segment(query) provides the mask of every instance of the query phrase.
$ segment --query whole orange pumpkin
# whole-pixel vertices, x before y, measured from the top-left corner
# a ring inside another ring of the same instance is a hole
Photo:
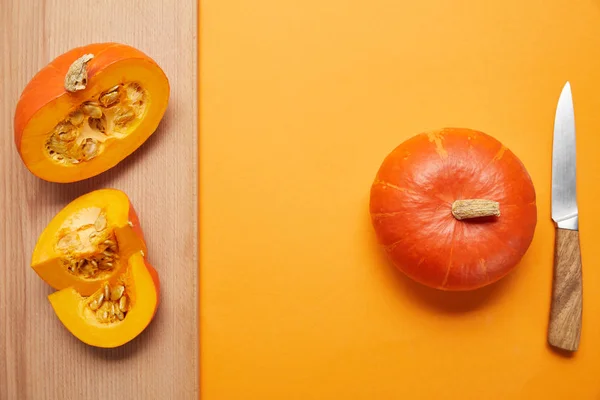
[[[530,176],[519,159],[496,139],[479,131],[462,128],[447,128],[417,135],[402,143],[385,158],[371,187],[370,214],[377,237],[394,265],[415,281],[434,288],[445,290],[470,290],[482,287],[497,281],[513,270],[527,250],[532,240],[537,221],[536,195]]]

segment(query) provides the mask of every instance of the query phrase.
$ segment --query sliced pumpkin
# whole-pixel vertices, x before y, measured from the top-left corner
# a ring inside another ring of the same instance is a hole
[[[126,343],[142,331],[150,322],[158,304],[159,282],[157,273],[144,259],[147,249],[137,215],[127,195],[117,189],[102,189],[85,194],[74,200],[61,210],[50,222],[39,237],[32,256],[31,267],[41,278],[58,291],[48,297],[56,313],[72,333],[86,343],[101,347],[111,347]],[[117,329],[114,334],[104,336],[104,342],[100,341],[97,331],[114,325],[126,327]]]
[[[157,273],[143,258],[142,253],[134,253],[128,260],[127,267],[123,273],[103,282],[95,293],[87,297],[83,296],[71,286],[47,296],[57,316],[66,328],[77,338],[88,345],[105,348],[112,348],[120,346],[130,341],[136,337],[146,328],[153,318],[159,303],[160,286]]]
[[[170,86],[167,76],[156,62],[138,49],[119,43],[95,43],[73,49],[59,56],[36,74],[24,89],[17,104],[14,119],[14,134],[16,147],[26,167],[35,175],[47,181],[66,183],[85,179],[99,174],[113,167],[136,150],[154,133],[166,110],[170,95]]]
[[[127,260],[133,253],[141,251],[147,252],[146,246],[137,215],[126,194],[121,191],[113,189],[101,189],[84,195],[74,200],[60,211],[51,221],[40,236],[34,250],[31,262],[32,267],[40,277],[56,290],[71,286],[84,295],[89,295],[97,289],[99,283],[121,273],[125,265],[121,260]]]

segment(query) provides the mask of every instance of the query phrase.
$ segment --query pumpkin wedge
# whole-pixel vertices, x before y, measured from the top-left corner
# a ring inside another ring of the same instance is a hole
[[[128,266],[122,275],[104,282],[92,296],[85,297],[71,287],[59,291],[49,295],[48,298],[57,316],[66,328],[77,338],[88,345],[105,348],[112,348],[120,346],[130,341],[136,337],[146,328],[153,318],[159,303],[160,286],[157,273],[144,259],[141,253],[136,253],[128,259]]]
[[[112,347],[126,343],[140,333],[151,321],[157,308],[160,286],[157,272],[144,260],[147,249],[137,215],[127,195],[117,189],[102,189],[85,194],[74,200],[61,210],[50,222],[39,237],[32,256],[31,267],[45,282],[58,291],[50,295],[49,299],[58,317],[73,334],[86,343],[101,347]]]
[[[95,291],[100,283],[122,272],[126,265],[126,260],[134,253],[141,251],[145,253],[147,249],[136,212],[125,193],[114,189],[102,189],[85,194],[74,200],[60,211],[50,222],[41,234],[34,249],[30,266],[43,280],[56,290],[71,286],[84,295],[89,295]]]
[[[154,60],[133,47],[117,43],[95,43],[86,46],[75,48],[59,56],[36,74],[24,89],[17,104],[14,119],[14,137],[17,150],[26,167],[35,175],[47,181],[67,183],[81,180],[95,176],[115,166],[139,147],[154,133],[166,110],[170,94],[169,82],[164,72]]]
[[[482,132],[463,128],[448,128],[416,135],[398,146],[384,159],[371,186],[370,201],[370,215],[377,238],[394,265],[413,280],[436,289],[455,291],[473,290],[496,282],[515,268],[527,250],[532,240],[537,221],[536,195],[532,181],[523,164],[511,151],[494,138]]]

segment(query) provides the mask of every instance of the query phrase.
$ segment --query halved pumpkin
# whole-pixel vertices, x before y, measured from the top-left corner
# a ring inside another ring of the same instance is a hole
[[[136,213],[127,195],[117,189],[101,189],[86,194],[74,200],[55,216],[40,236],[33,253],[31,266],[41,278],[58,291],[48,297],[56,314],[69,331],[85,343],[100,347],[115,347],[126,343],[136,337],[151,322],[159,303],[160,284],[156,270],[145,261],[146,246]]]
[[[36,74],[23,91],[16,108],[14,122],[15,144],[23,162],[32,173],[45,180],[56,182],[74,182],[97,175],[113,167],[143,144],[156,129],[166,110],[170,94],[170,85],[165,73],[154,60],[133,47],[117,43],[97,43],[73,49],[59,56]]]

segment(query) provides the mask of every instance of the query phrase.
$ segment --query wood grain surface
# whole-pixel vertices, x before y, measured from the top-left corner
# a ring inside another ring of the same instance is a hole
[[[554,277],[552,289],[552,298],[548,337],[549,343],[557,348],[568,351],[577,351],[579,346],[582,318],[582,266],[579,236],[579,232],[557,228],[556,233],[555,243]]]
[[[1,54],[0,61],[0,252],[0,400],[45,399],[191,399],[198,398],[197,213],[197,4],[195,0],[165,1],[155,0],[87,2],[71,0],[1,0],[0,5]],[[109,172],[83,182],[65,185],[45,182],[30,174],[21,162],[13,143],[13,114],[18,97],[30,78],[57,55],[73,47],[99,41],[117,41],[135,46],[152,57],[163,67],[171,82],[171,99],[166,115],[155,134],[130,157]],[[138,338],[121,348],[106,350],[86,346],[70,334],[55,316],[46,296],[53,291],[28,266],[37,237],[56,212],[76,197],[92,190],[106,187],[120,188],[129,195],[137,211],[148,242],[149,259],[161,276],[161,305],[153,322]]]

